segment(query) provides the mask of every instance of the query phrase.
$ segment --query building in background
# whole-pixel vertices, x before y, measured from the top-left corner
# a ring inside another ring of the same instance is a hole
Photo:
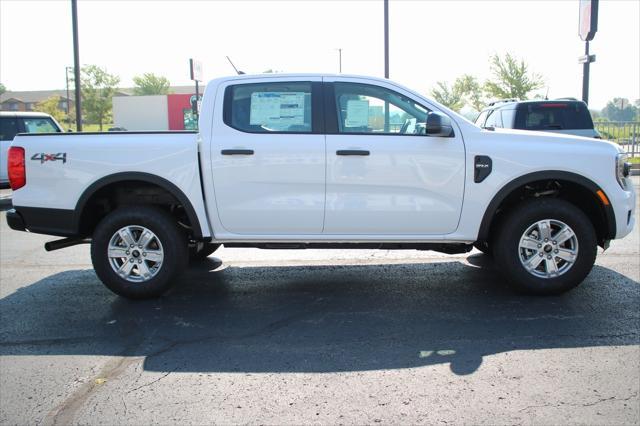
[[[66,90],[43,90],[41,91],[7,91],[0,96],[0,111],[35,111],[37,103],[42,102],[52,97],[58,98],[58,108],[62,111],[66,111],[68,101],[70,108],[73,108],[74,102],[74,92],[70,90],[69,94],[70,100],[66,96]]]
[[[195,95],[194,86],[171,86],[169,95],[145,96],[133,96],[133,88],[122,88],[117,90],[116,94],[113,98],[113,126],[132,130],[196,130],[197,122],[191,111],[191,97]],[[66,112],[68,103],[71,111],[74,106],[74,91],[70,90],[68,100],[66,96],[66,90],[19,91],[7,91],[0,96],[0,111],[37,111],[36,105],[52,97],[59,98],[58,107],[62,112]],[[201,87],[202,93],[205,87]]]
[[[173,93],[166,95],[138,96],[119,96],[113,97],[113,123],[115,127],[123,128],[130,131],[169,130],[197,130],[197,122],[192,113],[191,102],[194,93]]]

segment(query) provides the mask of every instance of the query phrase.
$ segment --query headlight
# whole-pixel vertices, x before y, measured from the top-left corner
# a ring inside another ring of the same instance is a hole
[[[617,155],[616,164],[616,177],[619,183],[623,189],[626,189],[626,179],[629,175],[630,165],[627,161],[628,157],[626,153],[622,153]]]

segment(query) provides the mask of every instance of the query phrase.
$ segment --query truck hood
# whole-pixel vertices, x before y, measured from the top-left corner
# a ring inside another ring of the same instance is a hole
[[[508,141],[512,143],[525,143],[529,145],[538,146],[544,150],[545,147],[557,146],[559,145],[565,148],[569,145],[574,149],[579,149],[594,150],[616,154],[623,151],[617,144],[605,140],[578,136],[569,134],[522,130],[496,128],[494,131],[483,129],[480,131],[484,138],[492,139],[498,141]]]

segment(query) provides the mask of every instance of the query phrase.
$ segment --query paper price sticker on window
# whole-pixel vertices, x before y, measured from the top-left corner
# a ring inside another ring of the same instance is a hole
[[[345,127],[367,127],[369,119],[369,100],[347,100],[347,110],[345,122]]]
[[[280,129],[286,128],[293,125],[300,125],[304,124],[305,108],[305,92],[255,92],[251,94],[250,125],[260,125]]]

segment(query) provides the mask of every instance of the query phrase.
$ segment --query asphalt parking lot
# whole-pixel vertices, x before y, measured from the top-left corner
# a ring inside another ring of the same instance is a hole
[[[169,295],[156,301],[132,302],[118,298],[103,287],[92,270],[87,245],[48,253],[41,246],[52,237],[10,231],[2,212],[0,230],[0,424],[127,424],[170,423],[351,424],[377,423],[568,424],[640,424],[640,242],[638,230],[600,255],[592,272],[579,288],[562,296],[546,298],[518,296],[507,289],[486,257],[475,252],[455,256],[413,251],[262,251],[255,249],[221,249],[204,264],[191,268]]]

